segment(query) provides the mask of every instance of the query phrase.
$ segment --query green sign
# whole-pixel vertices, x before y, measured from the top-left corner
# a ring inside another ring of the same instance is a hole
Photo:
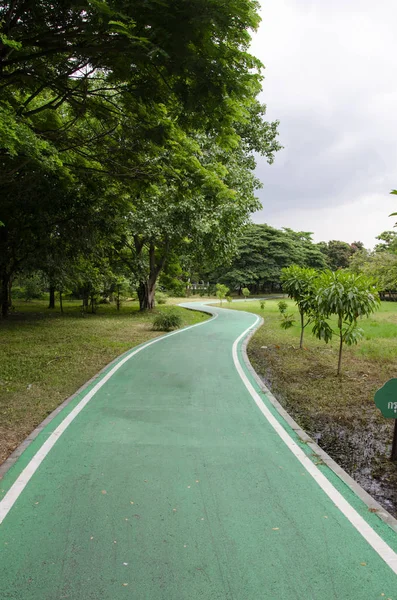
[[[375,403],[377,407],[381,410],[383,416],[387,418],[392,418],[397,419],[397,379],[393,378],[384,384],[383,387],[378,390],[375,395]]]

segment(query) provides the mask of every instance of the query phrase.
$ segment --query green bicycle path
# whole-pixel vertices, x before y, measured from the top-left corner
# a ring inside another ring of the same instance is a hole
[[[161,340],[132,357],[109,379],[71,423],[38,468],[0,526],[0,600],[274,600],[343,600],[397,599],[397,576],[342,514],[294,456],[257,408],[236,370],[232,357],[232,344],[256,319],[251,313],[214,309],[219,317]],[[0,483],[1,499],[32,456],[73,406],[69,406],[41,432]],[[396,534],[367,509],[333,473],[325,474],[386,541],[396,550]]]

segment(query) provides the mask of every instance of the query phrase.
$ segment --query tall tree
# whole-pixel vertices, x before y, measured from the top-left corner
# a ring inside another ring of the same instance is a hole
[[[336,270],[342,268],[347,268],[349,265],[349,260],[352,255],[354,251],[351,245],[345,242],[337,240],[332,240],[327,243],[320,243],[319,247],[321,251],[325,254],[328,264],[331,270]]]
[[[221,280],[233,289],[240,289],[246,285],[255,293],[279,286],[282,269],[294,264],[302,267],[325,268],[326,262],[323,254],[311,240],[311,234],[307,232],[296,232],[287,228],[280,230],[264,224],[250,224],[244,230],[239,239],[237,252],[230,263],[212,273],[211,278]]]
[[[169,157],[168,168],[164,170],[157,180],[148,185],[142,186],[141,190],[133,199],[133,205],[125,224],[126,228],[121,243],[121,252],[125,257],[125,247],[129,248],[131,269],[136,269],[139,281],[139,296],[141,309],[153,308],[156,282],[170,255],[174,253],[190,254],[220,262],[231,255],[235,248],[236,238],[242,225],[248,220],[250,213],[259,207],[254,191],[261,185],[252,173],[255,166],[249,144],[258,152],[265,155],[270,162],[277,146],[274,140],[275,132],[263,122],[261,130],[255,125],[253,131],[256,137],[254,141],[242,138],[236,131],[234,148],[224,149],[213,137],[199,132],[189,136],[178,130]]]

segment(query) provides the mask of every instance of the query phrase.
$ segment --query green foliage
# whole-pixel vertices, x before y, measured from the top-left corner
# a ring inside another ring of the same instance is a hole
[[[377,282],[378,286],[381,291],[393,290],[397,290],[397,254],[392,250],[388,250],[378,245],[373,252],[363,249],[354,254],[350,262],[349,270],[354,273],[358,274],[362,274],[371,278]]]
[[[167,273],[162,272],[159,278],[159,283],[163,290],[164,289],[169,296],[176,297],[186,297],[186,282],[182,278],[182,269],[176,269],[171,272],[169,272],[167,263]]]
[[[337,333],[340,341],[338,368],[337,372],[338,376],[341,371],[341,365],[343,344],[349,345],[356,344],[362,335],[362,330],[358,326],[358,319],[371,314],[379,308],[380,302],[377,289],[372,280],[362,275],[357,275],[341,270],[335,272],[327,271],[321,274],[317,280],[316,291],[317,314],[315,315],[313,331],[315,336],[327,342],[331,340],[334,333],[333,329],[326,320],[335,315],[337,319]]]
[[[259,302],[261,310],[264,310],[265,308],[265,304],[266,304],[265,300],[260,300]]]
[[[283,312],[280,324],[280,325],[282,329],[286,330],[292,327],[295,323],[295,319],[293,315],[291,314],[284,314]]]
[[[326,258],[327,265],[331,270],[335,270],[348,267],[351,256],[358,250],[363,247],[362,242],[355,242],[351,245],[345,242],[337,240],[332,240],[327,243],[323,242],[318,244],[319,249],[323,252]]]
[[[318,274],[314,269],[301,267],[294,265],[282,270],[281,279],[283,289],[297,304],[300,315],[301,334],[300,339],[300,347],[302,350],[303,344],[304,328],[313,321],[313,315],[316,310],[315,282]]]
[[[165,304],[167,303],[168,295],[160,291],[156,291],[155,296],[155,300],[157,304],[162,305],[160,304]]]
[[[283,300],[281,300],[277,303],[278,309],[281,315],[283,315],[285,314],[288,307],[287,303]]]
[[[237,251],[230,264],[226,262],[210,275],[210,279],[215,278],[223,282],[232,289],[239,289],[244,286],[249,285],[253,293],[267,292],[280,289],[280,278],[282,269],[293,264],[319,269],[323,269],[327,267],[326,257],[312,241],[310,232],[296,232],[287,228],[279,230],[264,224],[251,224],[244,228],[239,237]]]
[[[241,291],[245,298],[246,301],[247,299],[248,298],[250,294],[250,290],[246,287],[243,287]]]
[[[227,295],[226,298],[227,302],[230,304],[232,303],[233,299],[230,295]]]
[[[250,33],[259,25],[259,4],[250,0],[224,2],[201,0],[197,3],[84,1],[82,6],[70,0],[36,1],[23,11],[18,1],[0,7],[1,71],[0,142],[2,156],[0,222],[0,302],[4,316],[8,311],[8,284],[19,271],[43,269],[51,282],[62,287],[75,274],[75,263],[93,258],[93,270],[97,269],[97,258],[107,260],[115,274],[135,280],[142,308],[150,308],[157,279],[169,260],[181,256],[194,256],[222,262],[232,256],[240,229],[259,205],[254,193],[261,185],[255,175],[255,153],[265,157],[270,164],[280,146],[277,141],[277,123],[265,121],[265,107],[256,98],[261,90],[262,64],[249,53]],[[93,289],[98,287],[89,268]]]
[[[26,301],[30,301],[36,299],[42,299],[45,291],[46,285],[42,272],[35,272],[29,275],[21,275],[15,282],[15,288],[14,297],[22,299]]]
[[[333,330],[325,317],[319,313],[317,314],[313,325],[312,332],[318,339],[323,340],[326,344],[332,340]]]
[[[153,330],[168,331],[175,329],[180,328],[182,324],[182,319],[180,315],[174,310],[164,311],[156,315],[153,321]]]
[[[216,287],[216,295],[217,297],[220,301],[221,306],[222,306],[222,302],[228,295],[230,290],[227,286],[217,282]]]

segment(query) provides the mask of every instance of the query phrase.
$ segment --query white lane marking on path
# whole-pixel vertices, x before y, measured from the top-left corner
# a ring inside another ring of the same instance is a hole
[[[189,326],[181,330],[175,331],[155,339],[132,351],[113,367],[84,397],[51,434],[36,453],[0,502],[0,525],[40,465],[62,434],[98,391],[119,369],[123,365],[134,356],[143,350],[152,345],[174,335],[179,334],[191,329],[214,321],[219,315],[213,313],[213,318],[207,321]]]
[[[346,500],[342,495],[330,482],[296,443],[272,414],[263,402],[261,398],[252,385],[242,367],[238,357],[238,344],[241,339],[245,337],[247,333],[255,327],[260,319],[258,318],[248,329],[237,338],[233,345],[232,351],[234,364],[243,382],[259,409],[286,445],[327,495],[357,530],[393,571],[397,575],[397,555],[393,550],[372,528]]]

